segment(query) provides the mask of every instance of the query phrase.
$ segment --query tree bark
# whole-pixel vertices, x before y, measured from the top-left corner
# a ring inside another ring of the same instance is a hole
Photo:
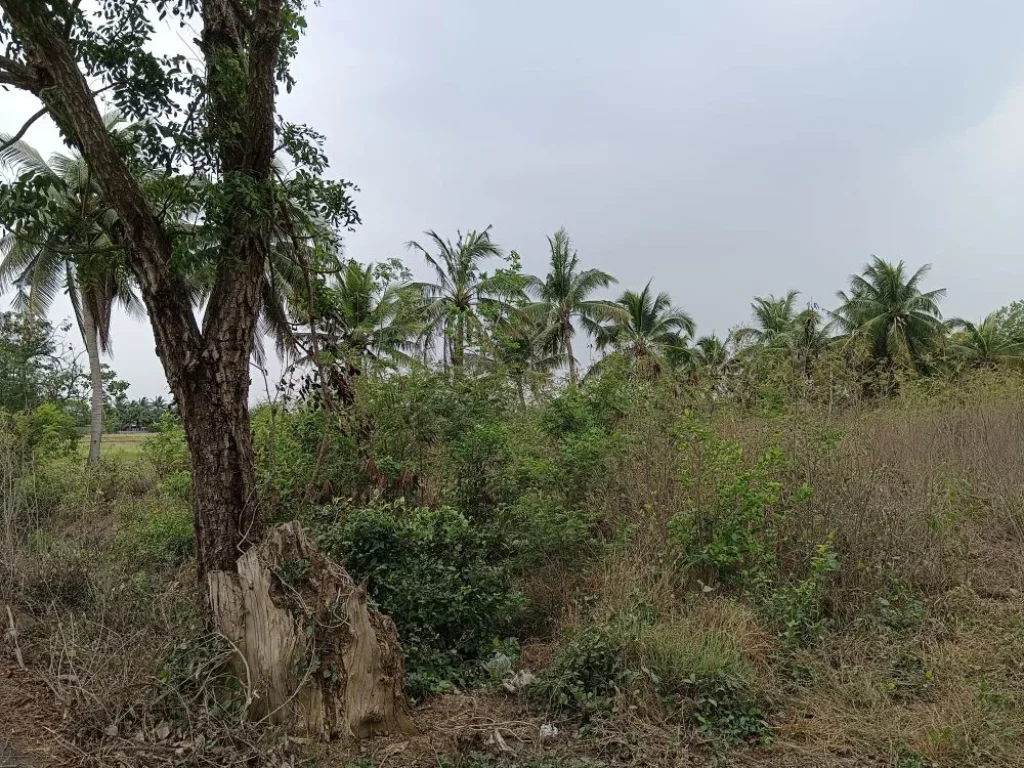
[[[82,323],[83,339],[86,349],[89,366],[91,388],[90,443],[88,461],[89,466],[99,465],[104,421],[104,399],[102,370],[100,358],[98,329],[88,303],[84,303],[82,310]]]

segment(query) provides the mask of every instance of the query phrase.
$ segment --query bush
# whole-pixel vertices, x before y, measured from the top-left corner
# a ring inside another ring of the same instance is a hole
[[[173,497],[187,502],[191,497],[190,457],[183,429],[174,416],[165,413],[161,417],[155,434],[144,441],[141,448],[143,454],[153,466],[160,479],[158,486],[159,490]]]
[[[409,664],[408,686],[414,694],[441,689],[453,682],[466,682],[473,674],[467,665],[480,659],[492,646],[493,641],[505,635],[521,613],[523,597],[511,587],[495,542],[456,510],[446,507],[436,509],[408,508],[398,503],[377,509],[321,508],[314,521],[318,543],[329,554],[342,562],[356,580],[368,579],[371,597],[395,621]]]
[[[534,694],[542,698],[551,709],[557,712],[571,712],[587,718],[613,710],[621,686],[625,680],[626,670],[622,663],[623,647],[616,634],[607,628],[589,627],[568,634],[555,656],[551,665],[540,677],[533,687]]]
[[[40,406],[31,412],[28,418],[28,433],[35,457],[44,459],[70,455],[75,451],[80,437],[73,416],[56,404],[48,403]]]
[[[50,610],[77,612],[87,609],[92,605],[94,598],[94,588],[91,576],[91,565],[81,550],[75,547],[51,542],[42,535],[33,536],[33,554],[22,577],[19,602],[35,614],[40,615]]]
[[[252,424],[258,477],[266,504],[271,512],[293,508],[298,504],[322,502],[353,494],[364,484],[354,438],[333,428],[324,410],[307,405],[288,411],[277,406],[263,405],[252,411]]]
[[[595,543],[590,531],[595,516],[573,510],[567,510],[547,495],[537,492],[527,492],[517,502],[501,510],[496,520],[496,525],[501,534],[502,539],[511,548],[512,563],[518,572],[555,560],[571,560],[593,547]]]
[[[778,477],[787,459],[778,447],[771,447],[751,462],[739,443],[723,439],[697,417],[688,414],[678,425],[685,459],[682,481],[691,494],[684,502],[684,510],[670,520],[670,530],[675,541],[680,545],[686,565],[700,569],[726,584],[737,586],[757,586],[773,579],[777,570],[776,553],[777,527],[784,520],[782,502],[798,503],[810,497],[812,490],[806,485],[787,498]]]
[[[143,565],[158,564],[175,564],[183,562],[192,555],[194,543],[194,531],[191,513],[187,506],[167,498],[146,500],[135,507],[128,507],[123,516],[122,528],[118,535],[116,545],[130,559],[136,559]]]

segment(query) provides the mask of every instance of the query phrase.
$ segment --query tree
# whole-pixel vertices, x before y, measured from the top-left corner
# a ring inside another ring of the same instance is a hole
[[[905,363],[922,370],[925,355],[944,334],[939,303],[946,293],[944,289],[922,292],[921,285],[931,266],[925,265],[909,276],[904,261],[894,264],[873,256],[861,275],[851,275],[849,292],[839,291],[837,295],[842,303],[833,314],[841,329],[854,341],[862,341],[867,345],[873,364],[891,372],[897,363]]]
[[[787,349],[790,345],[793,332],[796,326],[796,312],[795,307],[799,292],[792,289],[781,297],[770,295],[766,297],[755,297],[752,305],[754,324],[737,330],[735,334],[737,342],[750,342],[766,349]]]
[[[833,340],[831,329],[831,323],[825,322],[822,314],[815,306],[809,306],[798,314],[794,320],[794,330],[791,336],[790,346],[793,362],[803,374],[805,379],[811,379],[812,375],[813,364],[826,349]]]
[[[528,278],[527,291],[536,297],[536,301],[524,307],[523,312],[543,325],[543,344],[548,351],[561,359],[568,367],[570,383],[577,384],[577,361],[573,353],[572,343],[576,330],[573,319],[579,319],[585,329],[594,330],[603,322],[625,319],[622,308],[611,302],[591,299],[591,295],[598,289],[607,287],[617,282],[610,274],[596,269],[580,270],[577,253],[573,250],[567,230],[562,228],[549,238],[550,260],[549,272],[543,280],[532,276]]]
[[[103,0],[87,13],[76,3],[46,3],[39,0],[2,0],[1,38],[9,43],[7,56],[0,60],[0,83],[35,93],[69,142],[85,160],[116,219],[112,240],[126,252],[150,317],[159,356],[181,412],[192,455],[198,570],[203,585],[209,571],[230,570],[257,530],[258,511],[247,410],[250,356],[272,230],[281,224],[281,195],[273,174],[275,148],[281,144],[303,176],[308,204],[343,227],[356,221],[344,182],[324,183],[317,178],[325,163],[310,130],[278,121],[275,107],[278,87],[291,87],[288,68],[302,23],[299,5],[281,0],[260,0],[246,5],[210,0],[198,4]],[[175,231],[176,217],[151,205],[133,167],[139,162],[169,170],[165,184],[197,209],[198,229],[207,241],[218,241],[212,291],[200,326],[180,262],[188,260],[189,234]],[[200,51],[205,63],[199,74],[184,57],[153,54],[149,13],[171,13],[184,28],[201,24]],[[105,126],[96,105],[94,89],[100,86],[128,119],[143,126],[134,147],[121,147]],[[21,217],[9,211],[4,224],[23,237],[31,234],[38,217],[27,205]],[[14,185],[8,199],[47,204],[37,180]],[[173,172],[181,167],[212,183],[201,198],[187,199],[195,185]]]
[[[559,356],[550,352],[550,333],[548,328],[540,324],[523,312],[517,311],[504,316],[492,326],[490,342],[495,362],[507,372],[513,382],[521,405],[526,406],[526,392],[529,387],[536,396],[536,386],[550,379],[550,372],[561,363]]]
[[[19,287],[20,309],[34,316],[45,316],[60,287],[69,297],[88,360],[91,388],[89,465],[99,463],[104,417],[103,372],[99,354],[112,352],[110,329],[113,306],[119,305],[132,315],[141,315],[142,306],[137,295],[121,249],[113,245],[109,233],[117,217],[105,202],[101,191],[81,156],[54,153],[48,161],[22,140],[11,143],[10,137],[0,135],[0,141],[9,145],[0,156],[0,165],[18,174],[36,177],[32,181],[44,184],[57,215],[48,218],[46,227],[31,235],[8,232],[0,241],[0,292],[12,282]],[[116,116],[104,119],[108,130],[114,130],[118,120]]]
[[[76,0],[0,0],[0,38],[6,50],[0,58],[0,85],[22,89],[38,97],[43,107],[32,120],[49,113],[67,143],[81,153],[117,220],[110,237],[126,254],[153,328],[157,352],[180,413],[191,457],[197,577],[217,625],[244,649],[248,670],[266,685],[259,706],[280,720],[290,703],[303,709],[302,724],[317,734],[340,732],[361,735],[404,726],[400,662],[393,625],[369,610],[358,589],[325,562],[296,528],[275,529],[274,552],[309,559],[324,588],[346,598],[347,621],[362,641],[358,668],[342,670],[334,680],[294,680],[294,650],[302,635],[300,621],[329,621],[317,602],[294,607],[296,614],[272,602],[265,588],[272,581],[254,547],[260,530],[260,501],[256,481],[248,410],[249,368],[274,230],[292,228],[292,210],[310,211],[331,227],[346,228],[358,222],[346,182],[322,179],[326,163],[318,133],[277,117],[277,94],[295,85],[289,70],[304,24],[302,0],[98,0],[84,10]],[[54,208],[39,181],[25,178],[3,188],[0,223],[24,238],[36,233]],[[188,279],[195,242],[216,242],[212,286],[201,322],[193,311]],[[169,16],[198,47],[187,56],[154,54],[153,19]],[[121,146],[105,127],[95,99],[101,91],[141,132],[133,147]],[[134,171],[139,167],[162,169],[166,204],[157,205]],[[287,153],[295,182],[284,192],[274,171],[277,151]],[[349,659],[350,639],[321,638],[340,659]],[[195,228],[177,227],[184,208],[192,208]],[[348,688],[299,694],[301,686],[341,686]],[[255,621],[260,607],[274,616],[268,623]]]
[[[719,338],[713,334],[698,338],[693,347],[690,359],[690,364],[695,370],[704,372],[712,379],[719,379],[724,374],[730,363],[730,356],[728,346]]]
[[[316,320],[308,332],[299,334],[298,341],[312,355],[312,340],[314,332],[319,338],[318,347],[321,353],[355,358],[357,364],[382,364],[394,367],[409,362],[424,329],[422,306],[417,289],[402,276],[396,281],[395,275],[401,273],[400,265],[393,262],[363,265],[351,260],[335,275],[331,275],[314,293],[313,303]]]
[[[994,313],[999,324],[1002,328],[1004,333],[1014,338],[1024,339],[1024,301],[1016,300],[1007,305],[1002,307]]]
[[[478,309],[487,304],[501,303],[506,292],[500,281],[490,278],[481,268],[486,259],[503,257],[503,250],[491,240],[489,227],[481,231],[459,232],[456,241],[445,240],[432,230],[425,232],[436,253],[415,241],[408,242],[407,247],[422,254],[435,273],[437,282],[417,284],[425,300],[425,314],[428,329],[443,339],[442,356],[444,363],[450,362],[457,371],[463,366],[467,347],[481,338],[483,327]]]
[[[978,324],[959,318],[949,320],[946,325],[952,332],[949,342],[952,352],[974,365],[981,367],[993,367],[998,364],[1021,360],[1024,356],[1024,340],[1015,334],[1013,326],[1003,320],[999,313],[990,313]]]
[[[670,296],[665,292],[653,294],[650,281],[641,292],[627,291],[617,300],[624,313],[624,319],[605,323],[597,329],[596,340],[599,349],[612,348],[627,357],[637,369],[646,375],[656,374],[666,366],[671,356],[677,354],[684,354],[695,329],[695,322],[685,311],[672,305]]]
[[[59,353],[57,340],[52,325],[43,319],[32,320],[19,313],[3,312],[0,316],[0,410],[15,411],[29,411],[41,404],[46,398],[46,392],[50,387],[48,382],[54,371],[54,360]]]

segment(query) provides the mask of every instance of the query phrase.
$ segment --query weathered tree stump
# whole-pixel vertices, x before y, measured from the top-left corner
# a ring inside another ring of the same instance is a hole
[[[316,738],[360,739],[378,734],[413,732],[404,686],[404,659],[393,620],[369,606],[365,589],[355,583],[342,567],[326,558],[295,521],[271,529],[262,542],[238,559],[237,572],[215,571],[208,575],[212,607],[219,629],[238,648],[237,671],[249,689],[249,714]]]

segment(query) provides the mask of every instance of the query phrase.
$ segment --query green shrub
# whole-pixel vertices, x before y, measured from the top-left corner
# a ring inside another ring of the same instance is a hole
[[[138,561],[140,565],[181,563],[192,555],[194,543],[194,531],[191,513],[187,506],[167,498],[150,498],[126,509],[122,516],[122,526],[116,541],[118,548],[130,558]]]
[[[266,503],[271,512],[289,510],[304,503],[327,502],[336,497],[346,497],[358,491],[366,481],[357,454],[355,439],[327,421],[328,417],[322,409],[306,405],[290,411],[276,406],[263,405],[254,410],[251,417],[256,457],[257,473]]]
[[[517,502],[501,510],[495,522],[503,540],[510,547],[513,567],[520,572],[554,560],[571,560],[593,547],[595,543],[590,531],[595,516],[578,511],[565,509],[548,495],[538,492],[528,492],[519,498]]]
[[[737,747],[744,744],[763,745],[771,742],[771,730],[761,703],[752,695],[748,687],[741,681],[727,675],[716,675],[708,677],[693,677],[689,681],[693,703],[690,716],[700,730],[725,747]]]
[[[168,495],[186,502],[191,498],[191,490],[190,457],[183,429],[173,415],[165,413],[161,416],[156,433],[142,443],[141,451],[155,469],[159,478],[158,489]]]
[[[770,619],[778,625],[780,638],[785,646],[791,648],[804,646],[817,639],[825,627],[825,617],[823,613],[823,602],[829,575],[840,570],[840,563],[833,549],[834,534],[830,534],[827,541],[817,547],[811,559],[810,575],[794,584],[781,586],[770,594],[766,602],[766,611]]]
[[[35,459],[46,459],[69,455],[75,451],[80,437],[72,415],[55,403],[46,403],[33,410],[28,416],[28,432]]]
[[[469,663],[478,661],[515,623],[523,607],[522,597],[510,585],[497,543],[453,508],[408,508],[399,503],[376,509],[321,508],[314,521],[318,541],[324,551],[342,562],[356,580],[368,579],[371,598],[395,621],[409,664],[408,684],[413,694],[439,689],[451,682],[465,682],[472,674]]]
[[[782,485],[777,478],[780,469],[785,466],[785,457],[777,447],[770,448],[752,462],[748,459],[739,443],[726,440],[695,416],[687,415],[678,425],[685,461],[681,481],[691,492],[683,510],[670,520],[670,532],[682,551],[684,562],[689,566],[708,571],[723,583],[740,586],[754,586],[773,578],[776,572],[775,549],[776,529],[782,514],[780,503],[784,497]],[[802,489],[790,501],[802,501],[809,493],[809,489]]]
[[[557,712],[570,712],[587,718],[610,711],[614,708],[619,691],[626,678],[626,670],[622,662],[623,648],[616,634],[607,628],[590,627],[568,634],[557,652],[550,667],[544,671],[532,688],[533,693],[543,699],[549,708]]]

